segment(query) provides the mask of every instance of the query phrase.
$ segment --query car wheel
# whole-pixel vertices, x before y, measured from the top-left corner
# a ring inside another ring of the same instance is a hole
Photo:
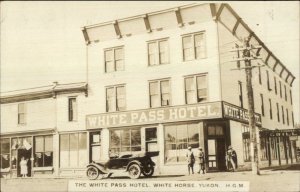
[[[94,180],[98,178],[99,174],[99,170],[95,167],[89,167],[86,172],[87,176],[90,180]]]
[[[150,165],[146,165],[148,166],[144,168],[142,172],[142,174],[146,177],[151,177],[153,175],[154,171],[154,167]]]
[[[141,170],[140,166],[136,164],[132,164],[128,169],[128,172],[131,179],[137,179],[139,178],[141,174]]]

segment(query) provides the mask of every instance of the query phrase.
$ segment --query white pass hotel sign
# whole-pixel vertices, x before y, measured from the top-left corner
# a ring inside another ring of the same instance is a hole
[[[197,120],[201,119],[222,118],[222,109],[221,102],[212,102],[214,103],[209,103],[189,105],[160,108],[132,111],[118,112],[97,114],[93,115],[88,115],[86,121],[88,129],[99,128],[113,127],[135,125],[147,124],[158,123],[171,122],[178,121]]]

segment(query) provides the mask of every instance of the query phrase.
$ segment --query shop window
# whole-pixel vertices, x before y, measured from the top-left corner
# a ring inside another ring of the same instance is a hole
[[[242,132],[243,148],[243,153],[244,161],[250,161],[250,134],[249,126],[247,125],[242,125]]]
[[[149,83],[150,97],[150,106],[151,108],[156,107],[165,106],[169,106],[170,104],[170,84],[169,80],[156,80],[158,81],[153,81]]]
[[[25,103],[19,103],[18,106],[18,124],[25,124],[26,122],[26,107]]]
[[[205,37],[204,33],[197,33],[195,34],[185,35],[182,37],[183,51],[183,60],[186,61],[197,59],[201,59],[206,57],[205,38]]]
[[[286,159],[284,145],[284,141],[283,137],[280,137],[279,140],[279,144],[280,154],[280,158],[281,160],[285,160]]]
[[[145,131],[145,137],[146,147],[146,151],[158,151],[157,140],[157,128],[146,128]]]
[[[35,143],[34,152],[35,157],[34,158],[34,167],[46,167],[53,166],[53,136],[51,135],[47,136],[38,136],[34,138]]]
[[[261,154],[260,152],[261,156],[261,160],[267,160],[268,158],[268,151],[266,138],[260,138],[260,146]]]
[[[195,150],[199,147],[199,128],[197,124],[183,124],[181,125],[173,125],[165,126],[165,163],[178,162],[185,162],[186,160],[186,151],[189,145],[190,146]]]
[[[188,77],[185,78],[185,94],[186,104],[199,103],[206,101],[207,101],[207,75],[203,74],[205,75],[199,75]]]
[[[76,98],[69,98],[68,101],[68,107],[69,105],[68,109],[69,111],[68,110],[69,114],[69,121],[76,121],[77,119],[77,102]]]
[[[1,137],[1,151],[0,149],[1,155],[1,169],[6,169],[10,167],[10,139],[2,139]]]
[[[224,132],[223,127],[218,125],[214,126],[210,125],[209,127],[208,125],[208,135],[211,136],[220,136],[224,135]]]
[[[140,128],[130,128],[126,129],[115,129],[110,131],[110,151],[113,155],[115,153],[119,154],[124,152],[128,152],[141,151],[141,135]]]
[[[126,108],[125,90],[125,86],[124,85],[120,85],[118,86],[114,86],[106,88],[106,110],[107,112],[120,111],[124,111]]]
[[[107,49],[104,51],[105,61],[105,72],[109,72],[120,71],[124,70],[124,48],[122,47],[118,47],[114,48]]]
[[[276,137],[271,137],[271,146],[270,144],[271,149],[271,153],[272,159],[278,159],[278,146]]]
[[[62,168],[75,167],[85,167],[87,163],[87,155],[88,157],[87,150],[87,134],[85,133],[71,133],[69,134],[61,134],[60,137],[60,167]]]
[[[148,43],[148,62],[149,66],[151,66],[165,64],[169,63],[169,53],[168,40],[164,39],[162,39],[160,40],[152,41]]]

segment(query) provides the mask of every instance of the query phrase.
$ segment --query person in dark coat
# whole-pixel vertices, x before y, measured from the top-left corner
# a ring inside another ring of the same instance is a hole
[[[235,151],[232,147],[233,146],[229,146],[226,154],[227,170],[230,170],[232,167],[232,171],[236,171],[235,170],[237,167],[237,155]]]
[[[205,153],[203,151],[202,147],[199,147],[199,150],[197,155],[197,159],[199,163],[199,169],[198,173],[200,174],[200,173],[202,169],[202,173],[205,174]]]

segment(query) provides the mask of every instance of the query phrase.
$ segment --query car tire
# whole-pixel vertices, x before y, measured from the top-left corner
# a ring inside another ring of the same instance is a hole
[[[129,177],[132,179],[138,179],[140,177],[141,173],[141,169],[139,165],[137,164],[133,164],[131,165],[130,165],[128,169]]]
[[[89,166],[86,172],[86,176],[87,174],[88,179],[92,180],[96,180],[98,178],[99,174],[99,170],[95,167],[91,166],[90,168]]]
[[[143,169],[142,174],[146,177],[151,177],[153,175],[154,171],[154,167],[150,165],[147,166],[150,166],[145,169]]]

